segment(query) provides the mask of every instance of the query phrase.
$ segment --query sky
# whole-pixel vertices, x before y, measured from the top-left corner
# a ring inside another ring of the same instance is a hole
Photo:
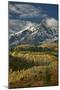
[[[31,21],[38,22],[43,18],[48,17],[52,17],[56,19],[57,21],[58,19],[58,5],[54,4],[44,4],[36,3],[32,4],[34,3],[30,3],[16,2],[9,2],[9,19],[10,19],[14,20],[13,19],[17,20],[15,19],[20,20],[24,20]]]
[[[54,4],[48,4],[34,3],[29,3],[19,2],[15,2],[9,1],[8,6],[9,7],[8,10],[9,26],[9,35],[11,35],[13,33],[20,32],[18,31],[25,29],[23,28],[29,27],[32,23],[32,25],[36,23],[36,25],[42,23],[40,22],[45,21],[46,26],[52,27],[50,26],[54,25],[52,26],[57,28],[58,16],[58,5]]]

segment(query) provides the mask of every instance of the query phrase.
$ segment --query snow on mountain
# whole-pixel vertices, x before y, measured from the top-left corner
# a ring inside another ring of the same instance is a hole
[[[47,18],[43,19],[40,23],[35,23],[28,21],[19,21],[15,22],[12,26],[13,26],[12,33],[11,35],[10,33],[10,37],[9,41],[10,45],[14,45],[20,43],[24,43],[37,44],[49,41],[52,42],[50,41],[54,40],[52,41],[57,40],[58,36],[58,25],[57,20],[56,20],[53,18]],[[11,28],[11,23],[10,26]],[[13,32],[16,31],[15,33]]]
[[[26,27],[22,30],[16,33],[16,35],[20,34],[27,30],[33,32],[35,31],[35,29],[32,24],[33,23],[28,23],[28,25],[26,25]]]

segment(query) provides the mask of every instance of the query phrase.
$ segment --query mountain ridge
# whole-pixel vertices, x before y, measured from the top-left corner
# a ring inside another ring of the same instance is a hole
[[[14,45],[19,43],[23,43],[27,44],[25,43],[30,44],[28,43],[33,44],[37,44],[50,41],[50,42],[56,40],[57,40],[58,36],[58,28],[57,24],[58,24],[56,20],[53,18],[46,18],[42,20],[39,24],[33,23],[32,22],[26,23],[28,24],[24,26],[24,29],[22,29],[15,33],[10,34],[10,38],[9,41],[10,45]],[[23,26],[22,25],[22,27],[23,27]]]

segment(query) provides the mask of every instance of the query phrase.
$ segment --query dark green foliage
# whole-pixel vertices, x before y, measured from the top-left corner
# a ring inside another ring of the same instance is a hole
[[[43,52],[47,51],[51,51],[53,50],[49,48],[45,48],[35,46],[33,47],[32,47],[22,48],[23,47],[19,48],[21,47],[15,49],[19,52],[20,51],[24,51],[37,52]]]
[[[31,67],[34,66],[34,62],[32,61],[26,60],[25,58],[21,58],[20,56],[20,58],[16,57],[14,57],[10,55],[9,59],[10,59],[9,65],[11,69],[12,68],[13,71],[16,70],[26,69]]]

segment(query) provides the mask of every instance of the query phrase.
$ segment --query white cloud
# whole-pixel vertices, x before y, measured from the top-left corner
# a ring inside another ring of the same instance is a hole
[[[51,28],[57,30],[58,26],[58,21],[54,18],[50,18],[52,17],[48,18],[46,16],[45,20],[44,18],[42,22],[47,28]]]
[[[57,25],[57,21],[53,18],[48,18],[46,21],[47,26],[51,27],[52,26],[56,26]]]
[[[15,6],[11,4],[9,4],[9,13],[10,11],[14,13],[15,11],[15,13],[19,13],[19,12]]]
[[[19,31],[23,30],[27,27],[25,26],[28,26],[28,24],[32,23],[29,21],[20,20],[16,19],[18,20],[14,19],[10,19],[9,22],[9,34],[18,32]]]
[[[41,9],[43,8],[37,8],[34,6],[30,4],[9,4],[9,11],[13,13],[19,14],[20,17],[30,17],[28,16],[32,17],[41,15],[43,10]]]

